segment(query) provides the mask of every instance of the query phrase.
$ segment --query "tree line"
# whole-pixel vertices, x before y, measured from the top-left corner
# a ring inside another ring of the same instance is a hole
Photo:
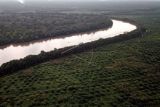
[[[108,27],[112,26],[112,22],[107,16],[103,15],[97,15],[77,14],[70,14],[52,13],[0,13],[0,45],[4,45],[14,43],[20,43],[27,42],[35,40],[38,40],[50,37],[58,37],[81,32],[86,32],[104,28],[108,28]]]
[[[2,76],[13,73],[19,70],[27,68],[41,63],[51,60],[62,57],[69,55],[78,53],[86,51],[100,46],[109,44],[118,42],[127,40],[138,37],[142,36],[142,35],[146,30],[146,29],[140,26],[137,26],[139,27],[135,30],[131,32],[126,34],[122,34],[118,36],[111,38],[106,39],[102,39],[98,41],[90,42],[92,43],[81,44],[77,47],[71,50],[69,49],[73,47],[62,48],[64,49],[55,50],[50,52],[46,52],[42,51],[39,55],[32,55],[28,56],[23,59],[18,60],[14,60],[10,62],[3,64],[0,68],[0,76]]]

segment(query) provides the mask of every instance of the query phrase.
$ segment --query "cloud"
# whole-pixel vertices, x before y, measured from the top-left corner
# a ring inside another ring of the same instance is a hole
[[[20,3],[23,4],[26,2],[23,0],[16,0]]]

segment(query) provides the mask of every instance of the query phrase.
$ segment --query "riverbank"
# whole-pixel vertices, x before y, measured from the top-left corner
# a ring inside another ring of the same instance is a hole
[[[59,58],[42,63],[28,68],[23,70],[17,71],[12,74],[7,75],[0,78],[0,106],[5,107],[10,106],[21,107],[25,106],[30,107],[40,107],[38,106],[47,107],[51,107],[55,106],[59,107],[63,106],[68,107],[113,107],[160,107],[160,29],[160,6],[158,8],[150,2],[146,6],[146,2],[140,2],[138,1],[136,6],[132,1],[129,5],[124,2],[119,2],[113,6],[109,3],[105,3],[114,9],[114,10],[106,9],[109,6],[98,6],[104,9],[99,11],[94,11],[99,14],[101,12],[108,14],[108,10],[110,10],[109,15],[120,18],[127,18],[135,21],[140,24],[144,25],[147,31],[143,36],[139,35],[139,37],[128,40],[118,42],[107,45],[100,46],[81,53],[68,55],[68,56]],[[124,8],[120,8],[119,4],[124,4],[120,7]],[[156,5],[160,5],[160,3],[157,2]],[[100,3],[105,4],[104,1]],[[105,9],[107,11],[102,11]],[[92,7],[95,8],[95,5]],[[117,11],[115,9],[116,7]]]
[[[112,21],[105,15],[97,15],[75,14],[71,14],[51,13],[7,13],[2,13],[4,14],[0,14],[0,48],[6,47],[7,46],[11,44],[15,45],[20,44],[28,43],[30,42],[34,42],[38,40],[41,40],[49,38],[53,38],[64,37],[67,35],[79,34],[79,32],[84,33],[94,31],[101,29],[108,28],[112,26]]]
[[[109,44],[126,40],[131,39],[133,38],[142,36],[143,32],[145,32],[145,29],[141,28],[143,27],[139,25],[135,25],[137,26],[137,29],[129,33],[120,35],[115,37],[106,39],[102,39],[98,41],[90,42],[92,43],[81,44],[75,47],[70,47],[64,48],[57,50],[49,52],[43,52],[42,50],[41,54],[37,55],[32,55],[28,56],[23,59],[19,60],[15,60],[8,63],[4,64],[0,67],[0,76],[12,73],[21,69],[24,69],[37,64],[48,61],[49,60],[58,58],[63,57],[68,55],[77,53],[86,51],[94,48],[97,47]]]

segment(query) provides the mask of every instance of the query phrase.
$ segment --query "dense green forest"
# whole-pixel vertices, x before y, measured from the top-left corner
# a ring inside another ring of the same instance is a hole
[[[82,53],[74,54],[61,58],[43,63],[24,70],[19,71],[10,75],[6,76],[0,78],[0,106],[4,107],[9,106],[13,106],[20,107],[18,106],[35,107],[79,107],[159,107],[160,105],[160,39],[160,10],[158,7],[156,10],[152,11],[139,10],[135,11],[112,14],[109,15],[119,18],[128,18],[133,20],[141,24],[147,28],[147,33],[143,36],[129,40],[114,43],[101,46]]]
[[[104,15],[89,15],[85,14],[81,15],[82,14],[73,14],[75,15],[56,13],[47,13],[43,12],[39,13],[34,13],[30,12],[32,13],[0,13],[0,45],[3,45],[11,43],[28,42],[30,41],[42,39],[50,37],[58,37],[66,35],[73,34],[81,32],[81,33],[110,27],[111,25],[112,27],[112,21]]]
[[[91,42],[83,44],[79,44],[79,45],[75,47],[75,46],[68,47],[60,49],[58,49],[48,52],[40,51],[42,52],[38,55],[33,55],[27,56],[24,58],[19,60],[15,60],[2,64],[0,68],[0,77],[6,75],[11,74],[19,70],[21,70],[38,64],[51,60],[67,56],[69,55],[78,53],[90,50],[97,47],[101,47],[101,46],[105,45],[122,41],[128,40],[133,38],[140,37],[146,32],[146,29],[141,26],[137,24],[137,28],[136,30],[126,34],[122,34],[118,36],[111,38],[106,39],[102,39],[98,41]],[[120,19],[125,21],[128,19]]]

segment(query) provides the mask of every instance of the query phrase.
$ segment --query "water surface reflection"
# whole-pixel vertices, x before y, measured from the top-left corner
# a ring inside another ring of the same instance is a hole
[[[58,49],[70,46],[78,45],[82,43],[86,43],[94,41],[101,39],[104,39],[112,37],[129,32],[130,32],[136,29],[137,28],[136,26],[129,23],[128,23],[121,21],[113,20],[112,19],[113,23],[112,27],[106,30],[100,30],[93,33],[87,34],[79,34],[67,37],[61,38],[55,38],[47,40],[34,42],[27,45],[11,45],[6,47],[2,49],[0,49],[0,65],[2,65],[4,63],[8,62],[12,60],[23,58],[29,55],[36,55],[43,51],[47,52],[56,49]]]

